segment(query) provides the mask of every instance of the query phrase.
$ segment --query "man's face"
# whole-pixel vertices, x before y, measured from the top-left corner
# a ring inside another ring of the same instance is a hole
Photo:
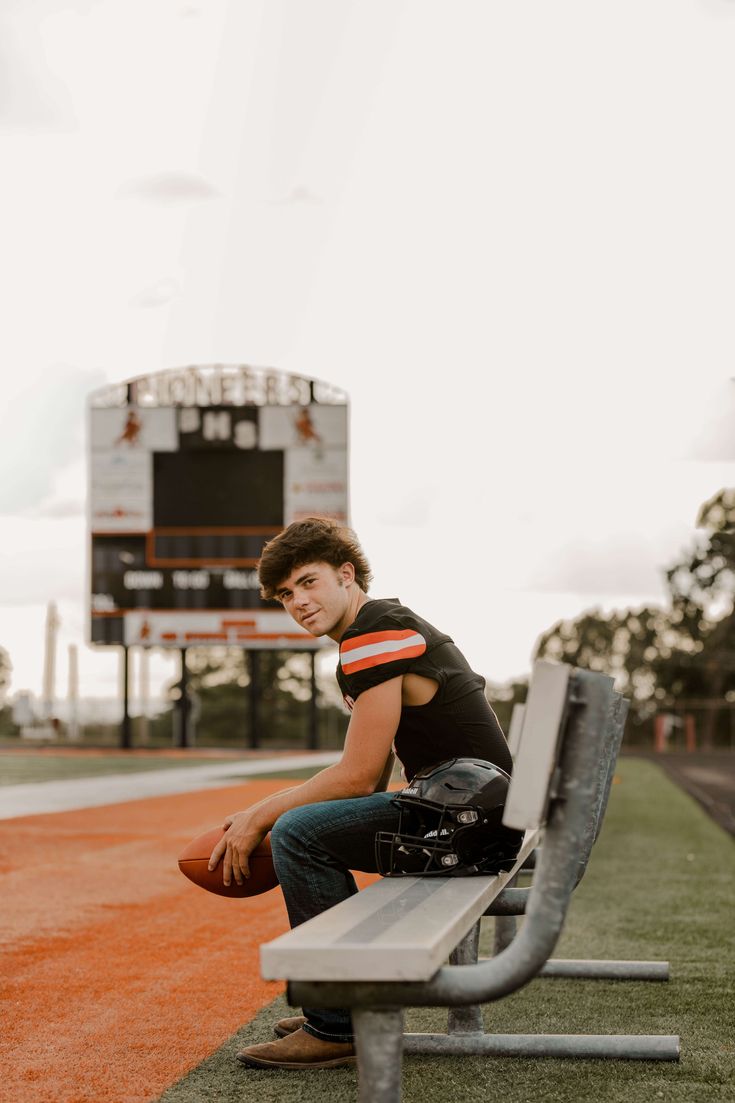
[[[325,562],[316,562],[296,568],[276,589],[276,596],[295,621],[315,637],[329,634],[338,628],[348,612],[350,584],[355,575],[351,563],[336,569]]]

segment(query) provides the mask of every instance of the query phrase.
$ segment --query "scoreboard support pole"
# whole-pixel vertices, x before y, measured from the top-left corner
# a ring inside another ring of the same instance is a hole
[[[123,645],[122,688],[122,693],[123,713],[120,732],[120,749],[131,749],[131,720],[129,712],[129,649],[127,645]]]
[[[311,661],[311,688],[309,718],[309,732],[308,745],[309,749],[314,750],[318,749],[319,745],[316,672],[316,654],[313,650],[310,655]]]
[[[249,658],[250,685],[249,690],[249,749],[258,749],[260,745],[260,712],[259,708],[260,686],[260,652],[253,649],[248,652]]]
[[[181,648],[181,667],[180,698],[178,702],[179,713],[178,744],[180,748],[188,748],[190,744],[190,729],[189,725],[190,711],[190,704],[188,692],[188,670],[186,658],[186,648]]]

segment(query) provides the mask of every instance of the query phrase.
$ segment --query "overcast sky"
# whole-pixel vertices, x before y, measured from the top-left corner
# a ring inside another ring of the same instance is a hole
[[[375,596],[397,596],[456,638],[476,668],[495,681],[526,672],[537,635],[561,616],[663,600],[662,569],[692,544],[698,504],[735,478],[735,204],[735,2],[731,0],[503,0],[269,0],[5,0],[0,6],[0,148],[3,428],[0,438],[0,639],[14,663],[13,689],[41,690],[45,604],[54,598],[61,613],[57,693],[66,693],[66,646],[80,643],[81,692],[102,697],[116,691],[117,656],[85,647],[85,399],[106,382],[184,364],[248,363],[316,376],[346,389],[352,401],[352,520],[375,567]],[[175,670],[170,657],[154,664],[154,688]]]

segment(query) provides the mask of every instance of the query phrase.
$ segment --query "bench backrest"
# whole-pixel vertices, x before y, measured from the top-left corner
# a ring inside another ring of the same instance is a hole
[[[525,711],[525,704],[518,703],[513,706],[508,735],[508,744],[511,755],[515,761],[519,752]]]
[[[503,817],[504,825],[520,830],[537,828],[545,822],[548,803],[568,706],[569,686],[572,668],[567,665],[538,660],[534,665],[524,712],[520,740]]]

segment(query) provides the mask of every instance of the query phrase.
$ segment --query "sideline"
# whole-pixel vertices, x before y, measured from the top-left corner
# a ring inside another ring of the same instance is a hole
[[[709,751],[657,753],[631,748],[628,755],[652,762],[662,768],[673,781],[698,803],[711,818],[724,830],[735,838],[735,753],[731,751]]]
[[[240,780],[277,771],[281,773],[313,766],[325,766],[338,761],[341,751],[304,753],[252,760],[242,760],[198,766],[174,767],[148,772],[106,775],[66,780],[26,783],[2,788],[0,795],[0,821],[31,815],[50,814],[155,797],[164,796],[235,784]]]

